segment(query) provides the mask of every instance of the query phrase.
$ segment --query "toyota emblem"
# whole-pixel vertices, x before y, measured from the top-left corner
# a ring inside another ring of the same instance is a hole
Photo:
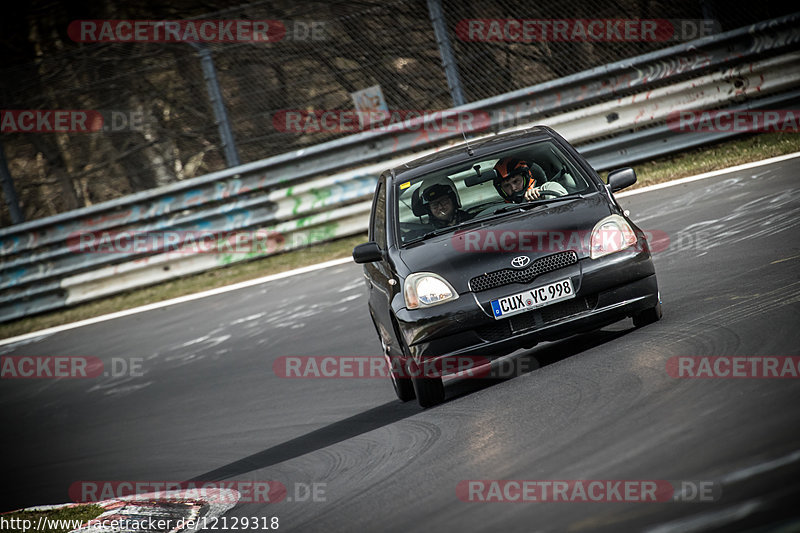
[[[522,268],[526,266],[530,262],[530,258],[526,256],[519,256],[512,259],[511,264],[513,267],[518,268]]]

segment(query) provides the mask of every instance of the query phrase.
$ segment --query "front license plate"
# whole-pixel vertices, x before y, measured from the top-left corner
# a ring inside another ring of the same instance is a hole
[[[575,297],[574,291],[571,280],[568,278],[506,297],[491,301],[491,305],[495,319],[503,318],[528,311],[554,303]]]

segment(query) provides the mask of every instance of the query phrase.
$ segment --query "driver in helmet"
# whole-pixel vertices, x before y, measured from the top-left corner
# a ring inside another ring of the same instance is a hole
[[[537,164],[510,157],[506,157],[499,160],[495,166],[496,174],[493,183],[500,196],[508,203],[520,203],[537,199],[545,195],[562,196],[567,194],[566,189],[560,184],[556,182],[547,182],[544,170]]]
[[[421,197],[430,217],[431,223],[437,228],[457,225],[472,218],[466,211],[460,209],[461,205],[455,184],[448,177],[438,177],[431,179],[425,179],[420,188],[422,192]]]

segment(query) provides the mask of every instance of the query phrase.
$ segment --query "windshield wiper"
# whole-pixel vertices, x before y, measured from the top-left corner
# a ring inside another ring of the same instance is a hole
[[[523,211],[538,206],[567,200],[580,199],[585,198],[581,193],[576,195],[569,195],[557,197],[542,198],[529,202],[517,204],[506,205],[494,211],[493,214],[498,214],[518,210]]]

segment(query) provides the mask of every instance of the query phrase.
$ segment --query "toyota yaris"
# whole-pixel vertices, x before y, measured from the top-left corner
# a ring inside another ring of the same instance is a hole
[[[462,144],[384,172],[378,180],[371,211],[368,241],[353,250],[354,261],[363,264],[369,295],[369,311],[384,352],[397,396],[404,402],[416,397],[424,408],[444,401],[443,375],[462,366],[442,364],[456,358],[495,357],[548,340],[554,340],[596,329],[630,316],[638,327],[661,319],[661,304],[655,271],[645,234],[629,219],[612,194],[636,182],[634,170],[628,167],[609,173],[607,185],[571,145],[549,127],[538,127]]]

